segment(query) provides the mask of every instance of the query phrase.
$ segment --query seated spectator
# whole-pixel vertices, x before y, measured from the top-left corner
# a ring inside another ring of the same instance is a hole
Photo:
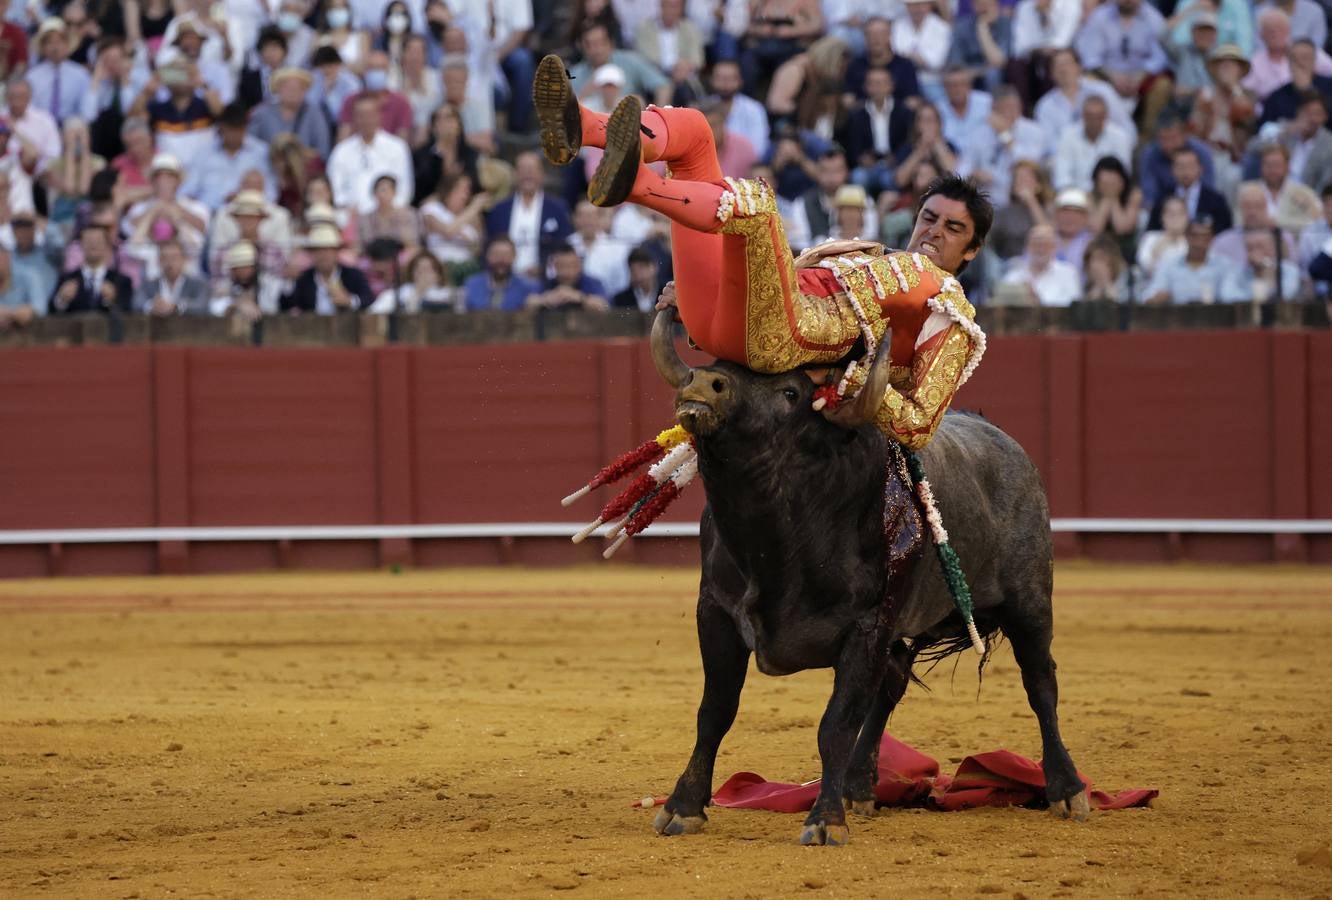
[[[1231,261],[1244,258],[1244,234],[1250,230],[1275,230],[1277,225],[1269,206],[1267,191],[1260,182],[1245,182],[1239,186],[1237,201],[1238,220],[1231,228],[1216,234],[1211,246],[1211,252],[1214,258]],[[1283,230],[1282,258],[1297,258],[1297,245],[1294,237],[1289,231]]]
[[[659,0],[659,14],[639,24],[634,37],[634,50],[671,79],[673,101],[678,105],[691,104],[703,95],[702,84],[699,77],[704,65],[704,47],[703,36],[697,25],[684,15],[685,0]]]
[[[407,99],[400,93],[389,89],[389,59],[386,53],[375,50],[368,55],[362,77],[363,89],[345,99],[337,117],[339,137],[344,139],[353,133],[355,126],[353,121],[354,111],[363,100],[372,99],[376,101],[379,117],[379,127],[384,132],[405,141],[411,140],[413,124],[413,110]]]
[[[1210,12],[1194,12],[1192,16],[1187,41],[1166,40],[1165,48],[1171,60],[1174,77],[1174,101],[1185,109],[1189,108],[1200,91],[1211,84],[1211,77],[1208,69],[1212,54],[1218,48],[1218,28],[1216,15]]]
[[[880,243],[889,248],[904,248],[908,245],[916,218],[918,205],[924,192],[932,182],[942,174],[942,170],[929,158],[923,160],[915,167],[912,182],[898,194],[893,202],[884,204],[884,213],[880,218],[878,229]],[[886,193],[880,199],[891,200],[893,196]]]
[[[411,11],[404,0],[390,0],[385,4],[381,4],[380,19],[372,36],[373,49],[385,52],[389,61],[389,69],[396,71],[400,68],[407,37],[413,30]],[[461,12],[464,17],[468,16],[471,12],[465,8]]]
[[[951,40],[951,30],[948,24],[934,12],[934,0],[905,0],[905,12],[894,20],[892,28],[893,52],[908,59],[914,64],[922,92],[926,99],[937,103],[943,101],[942,78]]]
[[[802,250],[812,245],[816,237],[829,234],[835,222],[835,197],[838,189],[848,182],[849,172],[846,156],[842,150],[835,148],[828,151],[815,164],[815,185],[804,192],[792,207],[791,220],[786,223],[788,240],[793,248]]]
[[[972,89],[973,82],[970,72],[963,68],[951,68],[943,74],[944,101],[937,106],[942,119],[942,133],[952,146],[960,147],[985,126],[992,108],[992,98],[989,93]]]
[[[1258,184],[1264,189],[1269,214],[1279,227],[1298,233],[1301,229],[1322,217],[1321,204],[1316,193],[1309,187],[1290,177],[1290,155],[1286,147],[1280,144],[1267,144],[1258,151],[1260,170]]]
[[[41,289],[25,271],[13,269],[11,251],[0,245],[0,334],[9,329],[27,326],[37,317],[45,314],[48,297],[39,293]]]
[[[390,79],[390,87],[405,96],[411,107],[413,115],[412,146],[420,145],[430,134],[432,115],[440,106],[443,100],[443,90],[440,72],[427,64],[427,46],[425,38],[420,35],[409,35],[404,42],[401,64]]]
[[[1186,147],[1194,151],[1195,157],[1202,167],[1200,184],[1213,189],[1216,183],[1211,154],[1207,145],[1198,139],[1188,135],[1183,119],[1168,110],[1158,120],[1156,136],[1144,149],[1141,155],[1139,176],[1145,202],[1149,208],[1166,195],[1175,192],[1176,186],[1173,173],[1174,159],[1178,151]]]
[[[235,98],[237,83],[231,68],[221,57],[224,38],[215,32],[207,20],[193,14],[177,15],[171,24],[177,33],[170,39],[170,45],[157,54],[157,64],[159,68],[178,63],[188,64],[197,74],[199,84],[216,95],[221,105],[230,104]],[[215,52],[206,52],[208,43],[219,48]]]
[[[213,119],[223,110],[224,105],[215,90],[204,87],[195,68],[184,62],[176,62],[159,69],[156,76],[148,82],[136,103],[135,113],[145,112],[153,132],[156,149],[180,159],[193,159],[210,150],[214,137]],[[159,85],[166,90],[166,99],[156,99]]]
[[[1001,15],[998,0],[973,0],[971,16],[959,15],[953,23],[951,42],[946,67],[965,69],[974,82],[983,84],[990,89],[997,87],[1012,54],[1013,43],[1012,16]]]
[[[1056,197],[1054,220],[1057,241],[1055,257],[1075,267],[1081,277],[1085,252],[1094,235],[1090,228],[1088,193],[1076,188],[1062,190]]]
[[[332,136],[329,120],[309,98],[312,79],[308,72],[295,68],[280,68],[270,75],[271,96],[251,112],[248,126],[250,135],[265,144],[271,144],[280,134],[292,134],[321,158],[327,158],[332,146]]]
[[[1008,197],[1013,166],[1020,160],[1038,161],[1044,157],[1046,138],[1036,121],[1023,117],[1021,99],[1016,89],[1010,85],[1002,85],[994,91],[992,111],[984,123],[966,135],[958,163],[959,173],[970,177],[996,197]]]
[[[1161,211],[1162,205],[1167,198],[1174,196],[1183,198],[1186,204],[1185,221],[1208,218],[1216,230],[1223,231],[1230,227],[1232,220],[1230,207],[1221,194],[1204,183],[1205,176],[1204,161],[1207,156],[1189,143],[1176,149],[1171,158],[1170,185],[1161,184],[1167,191],[1159,196],[1152,208],[1147,227],[1150,231],[1162,228]]]
[[[451,54],[443,60],[441,69],[444,92],[444,103],[459,110],[465,142],[478,154],[493,155],[497,148],[495,137],[495,112],[493,102],[489,96],[479,96],[472,86],[477,83],[485,84],[480,78],[472,78],[465,55]]]
[[[119,133],[125,122],[125,115],[133,106],[149,77],[147,70],[134,65],[134,52],[121,37],[107,36],[98,41],[96,58],[88,94],[82,99],[81,116],[90,126],[92,152],[111,160],[125,151]]]
[[[346,67],[337,49],[328,45],[318,47],[311,56],[312,82],[307,101],[319,108],[331,122],[336,122],[347,100],[361,89],[359,77]]]
[[[1310,91],[1318,92],[1328,103],[1332,105],[1332,76],[1316,71],[1318,60],[1318,49],[1308,38],[1299,38],[1292,43],[1288,52],[1289,80],[1278,88],[1263,101],[1261,123],[1286,121],[1296,117],[1301,98]]]
[[[1250,152],[1255,155],[1262,151],[1264,133],[1276,130],[1276,142],[1286,148],[1290,162],[1290,171],[1297,174],[1299,181],[1317,193],[1332,182],[1332,134],[1327,130],[1328,108],[1322,95],[1311,89],[1301,96],[1296,117],[1280,126],[1266,126],[1250,145]]]
[[[1055,51],[1071,48],[1081,20],[1082,8],[1081,0],[1018,0],[1012,15],[1012,48],[1007,73],[1008,80],[1019,92],[1026,110],[1033,110],[1036,100],[1051,88],[1051,68]]]
[[[571,68],[570,72],[580,99],[587,99],[596,89],[590,75],[603,65],[614,64],[626,75],[625,93],[632,93],[652,99],[660,105],[668,105],[671,99],[672,87],[671,80],[635,51],[615,49],[604,25],[592,23],[586,27],[579,40],[583,60]]]
[[[0,23],[0,80],[6,80],[12,76],[22,74],[29,62],[28,34],[25,28],[13,22],[6,20]]]
[[[1044,171],[1039,164],[1028,160],[1021,160],[1014,165],[1010,190],[1006,198],[1001,195],[993,195],[996,202],[996,213],[987,244],[988,248],[1004,264],[1025,252],[1026,235],[1037,225],[1052,226],[1049,210],[1054,198]]]
[[[29,167],[35,172],[42,170],[60,157],[63,148],[60,127],[50,113],[34,105],[32,101],[33,91],[28,82],[18,74],[8,80],[5,93],[6,107],[3,116],[7,121],[12,133],[18,140],[14,142],[14,149],[26,152]]]
[[[823,11],[818,0],[752,0],[749,21],[740,57],[747,92],[755,96],[780,66],[807,49],[824,31]]]
[[[875,233],[870,223],[867,209],[870,205],[867,193],[863,187],[853,184],[844,184],[837,192],[834,198],[835,214],[835,222],[831,231],[820,239],[814,240],[816,245],[826,240],[872,239]]]
[[[1105,102],[1110,121],[1118,126],[1136,142],[1137,131],[1125,105],[1111,87],[1104,82],[1084,75],[1076,53],[1071,48],[1054,52],[1051,62],[1052,89],[1037,101],[1033,117],[1048,137],[1048,154],[1052,156],[1057,152],[1059,140],[1072,124],[1080,122],[1085,102],[1090,96],[1100,96]]]
[[[485,191],[473,193],[473,180],[464,172],[448,175],[440,182],[436,192],[421,208],[421,220],[426,249],[447,268],[448,283],[457,284],[475,268],[474,262],[480,252],[484,223],[483,219],[489,198]]]
[[[1086,67],[1101,74],[1130,108],[1141,103],[1140,120],[1145,123],[1153,122],[1168,102],[1172,92],[1168,60],[1162,44],[1165,33],[1165,19],[1155,7],[1140,0],[1114,0],[1098,5],[1084,21],[1076,40],[1078,55]]]
[[[277,314],[281,300],[281,283],[260,273],[256,248],[248,242],[240,241],[231,246],[223,258],[223,278],[215,286],[209,305],[210,313],[219,316],[234,316],[251,324],[266,315]]]
[[[272,140],[270,150],[270,163],[276,188],[278,205],[290,215],[299,215],[302,209],[306,186],[312,178],[323,177],[325,172],[323,160],[315,151],[305,146],[293,133],[282,133]]]
[[[380,100],[372,92],[358,97],[353,105],[353,133],[335,146],[327,164],[327,171],[336,206],[345,207],[369,214],[376,207],[373,185],[383,174],[394,177],[397,204],[403,206],[409,205],[414,191],[411,153],[405,141],[381,128]]]
[[[1186,229],[1186,253],[1162,261],[1153,273],[1145,290],[1145,301],[1152,304],[1213,303],[1219,295],[1221,282],[1230,267],[1228,262],[1210,253],[1214,232],[1212,224],[1206,217],[1189,222]]]
[[[355,233],[355,248],[363,256],[374,242],[387,239],[395,242],[407,251],[414,251],[419,245],[418,238],[419,224],[416,210],[400,202],[395,177],[385,173],[374,180],[372,189],[374,205],[370,211],[357,210],[353,218]]]
[[[91,79],[88,70],[83,66],[69,60],[70,42],[66,24],[62,18],[46,18],[38,28],[35,38],[38,60],[26,73],[25,78],[32,89],[31,102],[39,109],[49,111],[59,124],[67,117],[79,115],[85,98],[90,91]]]
[[[515,161],[515,192],[511,197],[496,204],[487,215],[487,240],[505,233],[513,240],[517,254],[515,270],[525,278],[540,279],[547,256],[553,246],[564,243],[572,232],[569,209],[561,198],[546,194],[543,189],[545,173],[542,159],[539,154],[529,151],[519,154]]]
[[[179,161],[169,154],[157,154],[151,167],[152,195],[128,208],[124,217],[124,227],[130,238],[125,252],[149,268],[151,277],[157,274],[156,244],[170,236],[176,238],[185,249],[188,270],[192,273],[197,271],[210,216],[209,210],[200,203],[182,194],[181,187],[181,167]]]
[[[766,158],[770,148],[768,113],[761,102],[741,92],[743,83],[739,64],[731,60],[720,60],[714,64],[710,74],[710,84],[714,95],[726,105],[726,130],[745,136],[759,158]]]
[[[906,104],[920,94],[916,65],[910,58],[894,52],[892,24],[887,18],[872,17],[865,25],[865,49],[863,53],[853,57],[847,65],[844,90],[847,96],[844,102],[849,107],[856,99],[865,99],[866,74],[872,68],[886,68],[892,76],[894,102]]]
[[[191,159],[182,192],[186,196],[201,202],[210,212],[214,212],[226,203],[239,189],[242,176],[253,169],[263,173],[267,197],[277,197],[269,160],[269,146],[264,142],[248,134],[249,114],[243,105],[234,103],[223,110],[217,121],[217,136],[213,146]]]
[[[54,241],[44,240],[45,235],[39,232],[34,211],[14,211],[10,224],[13,242],[12,247],[4,243],[0,244],[11,251],[11,266],[19,278],[32,283],[39,299],[33,310],[44,316],[48,309],[48,301],[55,289],[59,273],[52,260],[58,257],[61,247]],[[5,200],[0,195],[0,204]]]
[[[568,242],[580,256],[585,274],[601,283],[608,298],[624,289],[628,284],[627,262],[629,246],[611,236],[610,229],[612,210],[598,207],[585,200],[579,203],[574,210],[572,223],[574,230]]]
[[[1134,290],[1130,270],[1115,240],[1103,235],[1088,244],[1080,267],[1083,274],[1082,300],[1088,302],[1130,303],[1134,300]]]
[[[433,310],[456,310],[460,295],[456,287],[450,284],[442,264],[435,256],[426,251],[419,251],[409,260],[404,275],[406,280],[402,285],[388,288],[381,293],[367,311],[374,314],[407,313],[412,314]]]
[[[1257,5],[1256,12],[1259,17],[1267,9],[1271,8],[1280,10],[1288,16],[1291,32],[1308,38],[1317,46],[1322,47],[1327,43],[1328,29],[1327,17],[1323,7],[1313,0],[1268,0]]]
[[[259,106],[273,97],[274,89],[272,81],[274,73],[289,66],[287,37],[275,26],[268,26],[260,29],[256,53],[241,72],[236,99],[248,109]]]
[[[942,132],[942,120],[937,110],[932,104],[922,102],[916,109],[910,140],[897,150],[895,177],[899,189],[915,182],[915,170],[922,162],[929,161],[939,173],[957,169],[957,152],[955,147],[947,141]]]
[[[432,118],[432,140],[414,153],[415,190],[414,205],[419,205],[436,192],[443,178],[460,174],[467,174],[475,186],[478,182],[477,152],[464,141],[462,122],[456,107],[445,103],[436,110]]]
[[[1310,224],[1301,232],[1298,245],[1298,261],[1301,268],[1307,271],[1314,260],[1324,249],[1332,235],[1332,184],[1323,187],[1320,194],[1323,208],[1323,218]]]
[[[615,309],[631,309],[646,313],[653,312],[662,286],[659,280],[659,273],[656,259],[652,253],[638,246],[628,254],[629,285],[611,298],[611,307]]]
[[[566,37],[569,46],[576,46],[583,32],[594,23],[605,27],[608,35],[615,46],[622,47],[631,41],[637,27],[645,21],[650,13],[650,8],[640,12],[628,6],[625,7],[626,12],[633,12],[631,20],[634,27],[630,29],[624,28],[616,4],[608,0],[575,0],[570,25]]]
[[[67,271],[61,276],[49,303],[49,311],[53,314],[117,311],[127,313],[132,310],[132,287],[130,279],[115,268],[111,238],[107,228],[100,225],[90,225],[80,232],[79,239],[83,260],[81,267]]]
[[[745,136],[727,129],[727,107],[722,101],[709,98],[701,102],[698,107],[705,115],[712,130],[717,156],[724,176],[734,178],[748,178],[753,167],[760,159],[753,146]]]
[[[1257,104],[1255,97],[1240,84],[1251,65],[1236,45],[1221,45],[1210,57],[1208,69],[1211,80],[1195,97],[1190,120],[1190,132],[1210,147],[1214,168],[1218,170],[1218,183],[1226,186],[1226,190],[1236,182],[1237,165],[1250,134]]]
[[[864,54],[865,46],[865,29],[882,7],[876,0],[827,0],[822,4],[825,21],[825,30],[828,36],[834,37],[846,45],[852,55]]]
[[[469,311],[493,310],[511,312],[522,310],[528,305],[529,298],[539,290],[536,284],[515,271],[516,249],[514,242],[507,234],[499,233],[489,239],[485,253],[485,269],[471,276],[463,284],[464,307]]]
[[[1070,124],[1059,138],[1053,164],[1053,184],[1058,191],[1074,187],[1088,192],[1092,186],[1092,173],[1097,161],[1106,156],[1114,156],[1127,167],[1131,165],[1133,141],[1129,134],[1109,120],[1109,108],[1105,98],[1092,94],[1084,100],[1081,121]]]
[[[4,177],[13,209],[34,210],[33,180],[30,171],[34,155],[12,133],[10,123],[0,116],[0,177]]]
[[[894,99],[891,73],[885,68],[872,68],[866,73],[865,100],[850,113],[840,139],[848,157],[855,167],[851,176],[852,180],[875,195],[895,187],[894,170],[897,152],[906,145],[914,118],[910,108]]]
[[[1251,70],[1241,83],[1263,103],[1280,87],[1292,81],[1292,69],[1290,55],[1292,47],[1290,18],[1286,13],[1275,7],[1263,8],[1256,18],[1262,47],[1252,58]],[[1321,49],[1315,46],[1314,71],[1320,75],[1332,75],[1332,59]]]
[[[1185,199],[1178,195],[1170,195],[1162,200],[1156,213],[1159,218],[1159,225],[1147,231],[1138,246],[1137,261],[1145,276],[1150,279],[1162,265],[1184,256],[1188,248],[1186,233],[1190,220]]]
[[[269,205],[262,194],[256,191],[242,190],[225,208],[225,216],[231,222],[226,228],[219,222],[210,241],[209,268],[215,293],[220,291],[230,274],[224,260],[233,246],[244,242],[254,248],[259,276],[266,284],[270,280],[280,285],[287,276],[290,251],[289,227],[266,228],[271,217]]]
[[[530,296],[527,301],[528,308],[581,309],[603,311],[609,309],[608,295],[602,283],[584,272],[582,262],[575,250],[569,244],[560,244],[550,251],[550,264],[553,274],[547,281],[545,290]]]
[[[1142,210],[1142,193],[1130,180],[1123,163],[1115,157],[1105,157],[1098,161],[1093,171],[1093,188],[1089,198],[1089,230],[1096,236],[1107,236],[1116,242],[1122,255],[1131,254],[1136,239],[1140,214]]]
[[[459,12],[458,18],[464,26],[487,38],[491,57],[498,62],[506,82],[501,86],[507,89],[508,130],[515,133],[525,133],[531,129],[532,91],[536,63],[527,47],[527,38],[533,26],[533,4],[527,0],[523,1],[487,4],[473,3],[451,7]]]
[[[80,205],[86,201],[90,193],[92,177],[106,169],[106,160],[92,153],[90,135],[86,123],[79,117],[66,118],[62,131],[62,155],[46,169],[43,179],[46,188],[48,219],[61,227],[71,224]]]
[[[1174,13],[1167,21],[1168,41],[1177,44],[1183,44],[1189,42],[1193,16],[1203,14],[1211,14],[1217,18],[1218,43],[1236,45],[1246,57],[1253,51],[1254,38],[1253,31],[1253,10],[1251,0],[1202,0],[1202,2],[1183,2],[1175,4]],[[1157,4],[1164,12],[1169,8],[1164,4]]]
[[[1231,267],[1221,280],[1218,299],[1222,302],[1263,304],[1270,302],[1292,302],[1300,298],[1302,276],[1299,266],[1289,258],[1281,259],[1278,266],[1275,237],[1270,230],[1252,230],[1243,234],[1244,265]]]
[[[280,0],[275,21],[276,27],[286,40],[287,50],[284,64],[305,70],[309,67],[317,36],[314,30],[305,20],[309,13],[305,0]]]
[[[134,310],[157,316],[169,316],[181,314],[205,314],[209,312],[210,291],[206,282],[201,278],[189,275],[185,270],[186,259],[184,249],[179,240],[172,237],[159,243],[157,249],[159,272],[158,277],[146,279],[139,285],[135,295]]]
[[[312,229],[305,243],[313,263],[295,281],[290,292],[280,298],[281,311],[300,311],[322,315],[354,312],[370,306],[374,300],[367,277],[361,269],[343,264],[339,261],[339,253],[343,247],[342,237],[333,226],[319,225]]]
[[[325,48],[334,51],[343,65],[347,66],[352,75],[358,75],[363,71],[365,61],[370,51],[369,33],[364,29],[369,25],[353,24],[349,0],[327,0],[322,5],[322,20],[318,27],[319,36],[317,40],[318,46],[312,59],[314,66],[321,66],[319,54]],[[340,104],[330,111],[335,118],[340,108]],[[331,57],[325,56],[326,62]]]
[[[1076,267],[1055,258],[1057,244],[1054,229],[1046,225],[1038,225],[1032,229],[1027,238],[1025,255],[1003,277],[1000,283],[1020,286],[1026,290],[1029,305],[1052,306],[1067,306],[1080,298],[1082,291],[1081,277]]]

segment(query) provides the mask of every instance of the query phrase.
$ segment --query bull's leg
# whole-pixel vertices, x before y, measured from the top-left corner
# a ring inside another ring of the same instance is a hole
[[[851,754],[844,790],[844,799],[854,814],[869,817],[875,815],[875,791],[878,775],[878,759],[880,742],[888,720],[907,688],[914,654],[904,642],[898,642],[893,648],[886,670]]]
[[[835,667],[833,694],[819,726],[818,742],[822,765],[821,790],[805,822],[800,840],[801,844],[839,845],[850,841],[842,798],[852,749],[878,685],[874,661],[877,642],[867,636],[853,635],[847,642]]]
[[[1047,613],[1036,621],[1009,621],[1004,623],[1003,629],[1013,648],[1030,704],[1038,719],[1042,738],[1043,768],[1046,779],[1046,793],[1052,812],[1061,817],[1084,821],[1089,815],[1089,804],[1085,786],[1079,778],[1075,766],[1059,732],[1057,712],[1058,693],[1055,662],[1050,652],[1052,637],[1052,621]]]
[[[703,696],[698,710],[696,743],[689,761],[661,812],[655,817],[654,828],[659,834],[670,836],[701,831],[707,817],[703,809],[711,799],[714,764],[720,744],[733,723],[746,676],[750,654],[731,616],[710,602],[700,602],[697,615],[698,632],[705,679]]]

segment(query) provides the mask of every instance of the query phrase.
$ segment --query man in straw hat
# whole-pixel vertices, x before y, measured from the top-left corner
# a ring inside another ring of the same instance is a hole
[[[238,315],[251,322],[265,315],[276,314],[279,310],[281,285],[278,279],[262,277],[257,266],[257,254],[254,245],[243,240],[234,244],[224,256],[225,279],[214,287],[210,308],[214,315]]]
[[[270,78],[271,94],[268,100],[252,110],[249,126],[250,135],[266,144],[271,144],[282,133],[294,134],[304,146],[310,148],[322,159],[327,158],[332,146],[330,122],[318,107],[307,99],[313,78],[307,70],[285,66],[274,71]]]
[[[68,60],[70,44],[65,22],[56,16],[42,21],[35,38],[40,61],[27,72],[26,78],[33,90],[33,103],[50,114],[62,124],[65,118],[78,115],[85,97],[91,86],[91,78],[87,69]]]
[[[235,224],[234,238],[220,241],[216,240],[219,229],[214,230],[215,242],[211,251],[209,270],[212,274],[215,286],[227,279],[228,275],[224,262],[225,255],[238,243],[247,243],[255,248],[257,259],[256,264],[261,277],[282,282],[286,270],[288,254],[278,242],[264,239],[262,232],[266,220],[269,216],[269,206],[261,192],[243,189],[224,209],[225,215],[229,216]]]
[[[761,181],[723,178],[710,124],[699,110],[643,107],[636,94],[625,97],[608,118],[580,106],[560,58],[548,55],[538,69],[535,92],[543,149],[554,164],[569,164],[583,145],[606,150],[588,189],[589,200],[602,207],[630,201],[671,218],[678,311],[693,341],[706,352],[763,373],[822,368],[810,376],[826,382],[815,405],[831,416],[863,387],[880,342],[889,349],[889,383],[882,397],[845,405],[854,419],[868,414],[887,436],[914,449],[931,439],[956,391],[980,362],[985,339],[955,275],[980,252],[994,214],[988,198],[971,183],[951,174],[938,179],[924,192],[907,252],[888,253],[875,241],[839,241],[816,247],[793,259],[771,187]],[[674,177],[667,181],[646,165],[665,161]]]
[[[355,267],[344,265],[339,261],[339,252],[344,245],[341,236],[335,227],[320,224],[311,228],[306,244],[312,263],[296,280],[290,292],[281,299],[281,309],[324,314],[346,313],[369,307],[375,298],[364,272]]]

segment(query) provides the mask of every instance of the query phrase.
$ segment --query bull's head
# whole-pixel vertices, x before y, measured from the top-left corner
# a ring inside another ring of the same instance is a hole
[[[798,371],[769,376],[757,376],[740,366],[723,362],[694,370],[681,359],[673,341],[673,311],[659,311],[653,325],[651,342],[653,359],[660,376],[677,391],[676,412],[680,424],[693,436],[707,438],[731,422],[745,431],[770,435],[801,422],[818,425],[820,418],[811,408],[816,385],[805,373]],[[889,383],[889,341],[885,334],[863,389],[850,401],[833,410],[823,409],[822,418],[841,428],[853,430],[873,422]]]

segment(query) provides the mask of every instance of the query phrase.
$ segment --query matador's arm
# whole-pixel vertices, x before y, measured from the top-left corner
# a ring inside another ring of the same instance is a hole
[[[944,328],[918,344],[912,366],[912,387],[902,392],[890,386],[886,392],[875,421],[877,426],[889,437],[915,450],[919,450],[927,444],[938,427],[958,388],[973,348],[972,338],[957,324],[949,323]]]

